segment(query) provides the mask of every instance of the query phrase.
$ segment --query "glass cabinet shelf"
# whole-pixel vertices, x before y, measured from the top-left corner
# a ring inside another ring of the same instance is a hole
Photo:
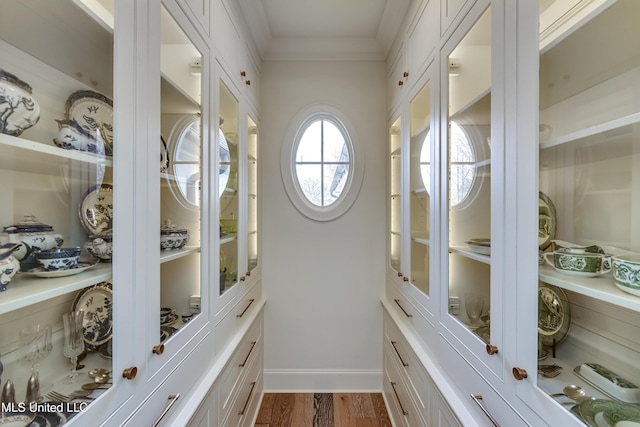
[[[12,279],[9,289],[1,294],[0,303],[0,315],[8,312],[29,306],[36,303],[45,301],[58,296],[83,289],[99,282],[110,280],[112,277],[111,264],[104,263],[100,263],[85,271],[73,276],[60,277],[56,278],[43,278],[31,276],[27,273],[19,273]]]
[[[161,252],[160,263],[164,263],[190,255],[196,253],[200,252],[200,246],[193,246],[187,245],[181,249],[166,251]]]
[[[490,264],[491,260],[490,256],[476,253],[472,251],[467,247],[463,246],[450,246],[449,249],[450,253],[454,253],[473,260],[486,264]]]
[[[636,296],[623,291],[616,287],[610,273],[599,277],[592,277],[584,278],[569,276],[565,274],[555,271],[553,267],[547,266],[540,266],[539,273],[539,277],[541,281],[553,285],[618,306],[623,307],[640,312],[640,299]]]

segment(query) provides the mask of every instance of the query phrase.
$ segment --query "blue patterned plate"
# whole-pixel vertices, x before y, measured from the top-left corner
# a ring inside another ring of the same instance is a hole
[[[78,293],[72,305],[72,311],[81,310],[85,312],[83,324],[85,345],[86,349],[92,351],[96,351],[103,344],[109,341],[112,337],[113,324],[112,313],[112,284],[105,281],[84,289]]]

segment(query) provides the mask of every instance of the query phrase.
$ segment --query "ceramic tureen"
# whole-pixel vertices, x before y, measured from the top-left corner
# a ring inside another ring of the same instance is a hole
[[[184,228],[181,228],[173,224],[171,220],[166,220],[161,227],[160,234],[160,241],[162,250],[182,249],[189,240],[191,236],[188,230]]]
[[[62,236],[53,230],[53,227],[40,222],[33,215],[26,215],[22,221],[10,226],[3,227],[3,231],[0,234],[0,244],[4,244],[11,243],[20,244],[20,248],[15,251],[14,256],[20,261],[21,269],[24,271],[38,266],[34,254],[35,251],[51,249],[61,246],[63,242]]]
[[[7,285],[15,274],[19,271],[20,267],[19,261],[13,257],[13,253],[20,248],[20,244],[14,243],[8,243],[0,246],[0,291],[5,291]]]

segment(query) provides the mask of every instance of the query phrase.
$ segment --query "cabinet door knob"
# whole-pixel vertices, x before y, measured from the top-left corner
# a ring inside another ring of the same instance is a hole
[[[410,75],[409,74],[406,70],[403,74],[403,77],[406,78]]]
[[[246,80],[245,83],[248,87],[249,86],[251,85],[251,81],[250,80]]]
[[[398,277],[402,277],[404,275],[400,272],[397,273]]]
[[[247,271],[246,274],[246,276],[249,276],[247,277],[251,276],[251,271]]]
[[[137,374],[138,369],[134,366],[135,367],[130,367],[123,370],[123,375],[122,373],[123,378],[125,378],[131,380],[135,378]]]
[[[405,83],[403,81],[399,81],[398,84],[400,86],[401,86]]]
[[[164,344],[161,344],[154,346],[152,350],[153,354],[159,355],[163,354],[164,350]]]
[[[403,280],[404,282],[408,282],[409,280],[409,278],[405,276],[403,276]]]
[[[240,281],[245,281],[246,279],[246,277],[245,276],[241,276],[240,279]]]
[[[512,370],[513,375],[516,380],[523,380],[527,378],[528,376],[527,371],[521,368],[515,367]]]
[[[241,71],[240,74],[243,78],[244,77],[246,76],[246,71]]]
[[[487,344],[486,346],[486,350],[489,355],[493,355],[498,353],[498,347],[490,344]]]

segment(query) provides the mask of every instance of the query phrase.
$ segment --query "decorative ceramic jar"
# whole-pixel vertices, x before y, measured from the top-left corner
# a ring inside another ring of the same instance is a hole
[[[0,69],[0,133],[2,133],[14,136],[18,136],[25,130],[35,125],[38,121],[40,117],[40,107],[32,95],[32,90],[31,86],[12,74]]]
[[[14,252],[19,249],[21,245],[16,243],[8,243],[0,246],[0,291],[5,291],[7,285],[19,270],[20,268],[20,263],[13,255]]]
[[[35,251],[35,256],[38,262],[42,265],[45,270],[49,271],[66,270],[73,267],[77,264],[81,251],[81,247],[73,247],[69,248],[56,248],[40,251]]]
[[[166,220],[161,227],[160,234],[160,242],[162,250],[174,250],[183,248],[190,239],[191,236],[188,230],[184,228],[180,228],[174,224],[173,224],[171,220]]]
[[[41,251],[55,248],[61,246],[63,242],[62,236],[54,231],[52,226],[39,222],[33,215],[26,215],[22,221],[10,226],[4,227],[2,233],[0,233],[0,244],[13,243],[22,245],[15,253],[15,257],[20,260],[21,270],[25,271],[38,266],[34,255],[34,251]]]
[[[91,240],[84,245],[85,250],[93,257],[98,259],[102,262],[112,262],[113,254],[112,237],[106,236],[90,236]]]
[[[105,155],[105,146],[99,131],[95,135],[90,133],[73,120],[56,120],[59,130],[57,135],[53,138],[53,142],[59,147],[64,149],[90,152],[102,155]]]

